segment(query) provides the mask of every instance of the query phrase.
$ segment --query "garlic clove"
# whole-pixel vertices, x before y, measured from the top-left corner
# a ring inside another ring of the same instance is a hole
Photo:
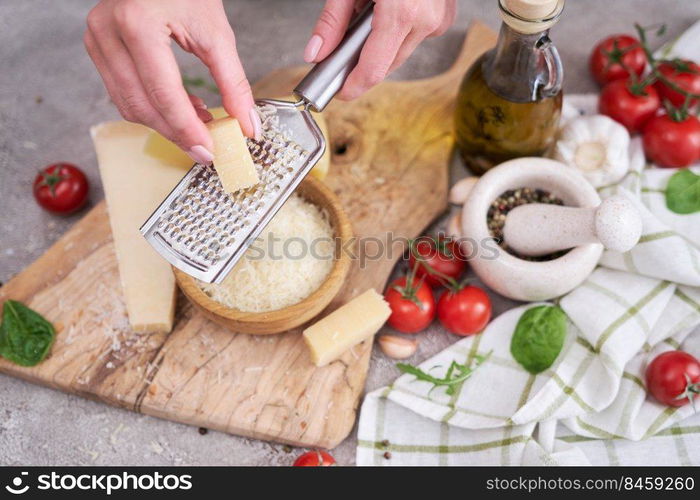
[[[453,215],[448,222],[446,229],[447,236],[451,237],[453,240],[457,240],[461,239],[461,213],[456,213],[458,214]]]
[[[378,343],[383,353],[387,356],[394,359],[404,359],[413,355],[417,349],[418,341],[392,335],[383,335],[378,338]]]
[[[460,180],[451,187],[449,194],[449,202],[453,204],[462,205],[465,203],[471,191],[479,178],[475,176],[471,176]]]

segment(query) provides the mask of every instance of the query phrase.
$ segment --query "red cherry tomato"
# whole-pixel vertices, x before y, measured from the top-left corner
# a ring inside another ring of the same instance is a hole
[[[421,238],[416,241],[409,256],[409,267],[413,269],[417,261],[414,251],[419,257],[416,277],[424,279],[430,286],[437,286],[445,284],[445,276],[457,280],[465,270],[466,264],[462,251],[458,243],[450,239],[438,238],[429,238]]]
[[[627,80],[616,80],[609,83],[602,89],[599,100],[599,112],[612,118],[625,126],[630,133],[641,131],[648,120],[654,116],[659,108],[661,103],[657,92],[653,86],[646,86],[639,95],[632,92]]]
[[[646,55],[638,39],[628,35],[614,35],[600,41],[594,48],[589,59],[589,68],[593,77],[600,85],[604,85],[612,81],[620,79],[627,79],[630,75],[630,71],[638,76],[642,74],[646,65]]]
[[[492,308],[490,298],[482,289],[475,286],[466,286],[458,291],[446,290],[440,298],[437,305],[437,313],[440,321],[445,328],[455,335],[466,336],[478,333],[483,330],[490,320]]]
[[[695,399],[700,391],[700,362],[690,354],[682,351],[669,351],[659,355],[648,365],[646,372],[646,382],[647,390],[656,400],[665,405],[677,407],[683,406]]]
[[[389,303],[392,313],[388,320],[390,326],[403,333],[416,333],[422,331],[432,322],[435,317],[436,306],[432,290],[423,280],[413,280],[412,286],[407,286],[408,278],[402,277],[392,282],[385,294],[385,300]]]
[[[692,61],[678,60],[661,62],[658,67],[659,72],[673,84],[677,86],[681,89],[692,94],[700,95],[700,66]],[[662,100],[669,100],[674,106],[679,107],[683,105],[686,97],[661,80],[659,80],[654,84]],[[697,99],[691,99],[689,105],[692,106],[697,103]]]
[[[298,467],[308,467],[331,466],[337,465],[335,459],[327,452],[319,450],[313,450],[303,454],[296,459],[293,466]]]
[[[675,121],[667,114],[652,117],[645,127],[643,137],[643,143],[646,157],[659,166],[666,167],[685,167],[700,159],[700,121],[695,116],[689,115],[682,121]]]
[[[69,163],[57,163],[45,167],[37,176],[33,185],[33,193],[38,204],[46,210],[53,213],[65,215],[75,212],[84,206],[87,200],[89,186],[87,178],[79,168]]]

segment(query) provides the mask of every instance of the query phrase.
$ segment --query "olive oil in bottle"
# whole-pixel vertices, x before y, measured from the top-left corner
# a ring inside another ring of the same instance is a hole
[[[455,116],[455,128],[457,147],[463,160],[474,173],[481,174],[501,162],[518,157],[543,155],[553,143],[558,125],[561,110],[563,69],[557,51],[548,36],[549,29],[558,19],[563,7],[564,0],[499,0],[503,22],[496,47],[479,58],[472,66],[465,76],[458,93]]]

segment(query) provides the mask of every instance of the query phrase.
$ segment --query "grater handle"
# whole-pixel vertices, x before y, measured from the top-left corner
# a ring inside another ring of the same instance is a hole
[[[302,100],[315,111],[322,111],[335,95],[342,87],[346,79],[357,63],[363,46],[370,33],[373,16],[374,1],[370,1],[367,5],[353,21],[342,41],[328,57],[313,67],[310,71],[294,89],[294,94]]]

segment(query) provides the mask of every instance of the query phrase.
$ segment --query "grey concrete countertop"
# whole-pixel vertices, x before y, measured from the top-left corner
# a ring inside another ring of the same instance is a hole
[[[32,200],[31,185],[37,168],[60,160],[78,163],[89,175],[93,205],[104,197],[87,128],[97,122],[119,118],[81,44],[85,18],[94,0],[3,0],[0,4],[0,234],[0,281],[7,281],[43,253],[65,231],[82,215],[59,219],[40,210]],[[201,435],[196,428],[139,415],[0,375],[0,465],[287,465],[300,452],[283,446],[212,432]],[[551,34],[562,55],[566,71],[566,93],[595,92],[596,88],[586,69],[587,55],[596,41],[612,33],[631,32],[633,21],[645,25],[666,22],[669,36],[675,36],[700,17],[700,2],[691,0],[570,0],[559,24]],[[237,36],[241,57],[252,82],[279,66],[299,64],[304,47],[322,4],[321,0],[227,0],[227,11]],[[446,69],[456,55],[470,19],[479,18],[495,28],[499,25],[496,0],[461,0],[458,20],[445,36],[425,42],[408,62],[391,77],[403,80],[433,75]],[[392,363],[377,351],[372,358],[367,391],[385,384],[397,376]],[[423,360],[456,340],[435,325],[423,337],[417,358]],[[355,430],[333,453],[341,464],[355,463]],[[207,76],[203,66],[187,54],[177,55],[187,76]],[[496,313],[512,305],[495,297]],[[465,175],[463,167],[452,165],[454,179]],[[218,105],[216,95],[203,95],[210,105]]]

